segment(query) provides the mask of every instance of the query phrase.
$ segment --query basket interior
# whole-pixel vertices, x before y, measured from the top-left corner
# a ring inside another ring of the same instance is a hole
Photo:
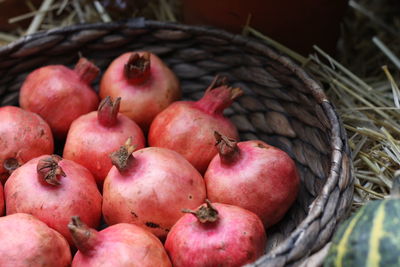
[[[302,182],[300,191],[296,202],[281,222],[269,230],[268,250],[276,246],[292,232],[308,214],[310,204],[320,192],[329,174],[332,150],[330,143],[330,124],[315,97],[301,79],[294,75],[292,71],[281,63],[248,47],[242,43],[199,32],[195,34],[185,31],[176,30],[122,28],[113,30],[89,29],[56,34],[41,35],[40,38],[28,40],[0,52],[0,105],[18,105],[18,91],[27,74],[37,67],[52,64],[62,64],[73,66],[80,54],[90,59],[104,71],[110,62],[122,53],[134,50],[147,50],[158,54],[172,69],[180,79],[184,98],[194,100],[199,99],[216,74],[226,75],[231,85],[240,87],[246,92],[226,112],[239,129],[241,140],[260,139],[280,148],[288,153],[296,162],[299,169]]]

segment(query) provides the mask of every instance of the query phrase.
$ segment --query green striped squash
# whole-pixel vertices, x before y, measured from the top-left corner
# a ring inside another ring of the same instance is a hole
[[[339,228],[332,240],[332,244],[324,263],[324,267],[334,266],[339,267],[360,267],[365,266],[372,267],[383,266],[381,267],[400,266],[400,199],[392,197],[388,199],[372,201],[359,210],[342,225]]]

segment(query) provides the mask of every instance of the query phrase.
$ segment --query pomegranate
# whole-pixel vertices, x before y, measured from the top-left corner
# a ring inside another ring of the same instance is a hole
[[[259,216],[266,227],[276,224],[284,215],[295,200],[298,192],[300,180],[295,163],[285,152],[275,147],[269,145],[259,140],[253,140],[241,142],[237,142],[218,133],[215,133],[219,154],[214,157],[204,175],[207,189],[207,196],[211,201],[229,204],[239,206],[253,212]]]
[[[100,95],[102,99],[107,96],[116,97],[122,97],[121,108],[121,112],[136,122],[146,132],[150,124],[154,117],[174,101],[180,98],[181,92],[178,80],[173,72],[163,63],[161,59],[154,54],[144,51],[142,52],[134,52],[124,53],[113,61],[107,69],[102,78],[100,85]]]
[[[4,200],[4,196],[3,187],[1,183],[0,184],[0,215],[1,217],[4,213],[4,209],[5,205]]]
[[[197,101],[183,101],[175,102],[157,116],[152,123],[149,131],[148,140],[150,146],[163,147],[177,151],[182,155],[200,172],[203,174],[211,160],[218,152],[214,146],[214,131],[218,131],[232,138],[238,139],[238,133],[236,128],[228,118],[224,117],[223,110],[232,104],[233,100],[239,96],[244,92],[239,88],[231,88],[226,85],[226,80],[222,78],[216,77],[201,99]]]
[[[72,245],[72,240],[67,226],[71,216],[79,215],[83,221],[92,227],[98,227],[101,216],[101,204],[102,198],[91,173],[84,167],[70,160],[63,159],[56,155],[45,155],[40,157],[32,159],[16,170],[12,174],[6,182],[4,190],[6,206],[6,213],[10,214],[22,212],[31,214],[44,222],[50,227],[61,233],[67,240]]]
[[[68,226],[75,244],[79,251],[75,255],[72,263],[72,267],[84,267],[113,266],[117,267],[121,266],[142,267],[170,267],[172,266],[165,250],[159,239],[149,232],[135,225],[122,223],[108,227],[99,232],[89,227],[81,221],[79,217],[73,216]]]
[[[63,236],[30,214],[18,213],[0,218],[0,266],[9,267],[40,267],[47,266],[68,267],[71,263],[71,253],[67,242]]]
[[[95,79],[99,72],[99,70],[93,63],[82,57],[78,62],[73,70],[61,65],[52,65],[39,68],[30,73],[21,87],[19,99],[20,106],[25,109],[39,114],[50,126],[53,132],[54,136],[61,139],[65,137],[72,121],[80,116],[96,109],[98,102],[98,96],[90,87],[90,83]]]
[[[150,231],[163,240],[172,226],[182,215],[181,209],[185,207],[195,208],[203,202],[206,196],[205,185],[202,177],[189,162],[176,152],[163,148],[150,147],[139,150],[130,155],[134,148],[128,143],[117,152],[112,155],[114,165],[105,179],[103,190],[103,213],[105,221],[110,225],[118,223],[130,223],[138,225]]]
[[[0,179],[2,183],[4,183],[13,170],[32,158],[45,154],[49,154],[53,153],[54,147],[53,140],[53,136],[49,126],[41,117],[36,114],[14,106],[0,107]]]
[[[184,212],[191,213],[185,215],[173,226],[166,239],[165,246],[174,267],[179,267],[230,266],[228,267],[241,266],[254,261],[264,253],[266,242],[266,234],[262,223],[258,216],[253,213],[242,208],[225,204],[207,202],[207,204],[199,207],[196,211],[184,210]]]
[[[97,113],[96,111],[83,115],[73,122],[68,133],[64,148],[63,157],[66,159],[72,160],[86,167],[94,176],[100,188],[104,180],[112,165],[109,155],[118,149],[122,143],[130,137],[132,137],[138,149],[145,147],[145,139],[141,129],[136,123],[124,115],[119,112],[120,98],[117,98],[113,103],[110,97],[106,97],[100,104]]]

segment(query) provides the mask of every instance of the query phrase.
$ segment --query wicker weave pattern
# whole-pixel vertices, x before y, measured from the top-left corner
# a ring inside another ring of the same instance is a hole
[[[104,70],[112,59],[124,52],[134,50],[147,50],[158,53],[180,78],[185,99],[198,99],[216,74],[226,75],[232,85],[241,87],[246,92],[226,113],[238,127],[242,140],[251,139],[261,139],[286,151],[296,162],[301,173],[302,185],[298,199],[283,221],[269,232],[267,253],[252,266],[281,266],[296,265],[306,260],[308,256],[320,250],[329,240],[336,226],[347,215],[352,199],[353,187],[350,152],[342,125],[332,105],[326,98],[319,84],[287,58],[258,42],[253,40],[214,29],[150,21],[141,19],[123,23],[82,25],[40,33],[26,37],[0,50],[0,105],[17,105],[20,85],[28,73],[37,67],[50,64],[72,64],[76,62],[79,52]]]

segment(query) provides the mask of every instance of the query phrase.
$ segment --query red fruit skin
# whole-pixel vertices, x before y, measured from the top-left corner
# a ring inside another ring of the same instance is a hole
[[[1,183],[0,184],[0,216],[3,216],[4,214],[4,210],[5,206],[4,197],[3,187]]]
[[[53,132],[54,136],[60,139],[65,138],[72,121],[80,116],[97,109],[98,103],[98,97],[88,84],[82,81],[79,75],[73,70],[61,65],[52,65],[39,68],[28,75],[20,90],[19,103],[22,108],[39,114],[50,126]]]
[[[102,197],[98,189],[93,176],[86,168],[72,161],[64,159],[57,164],[65,171],[66,177],[60,177],[61,184],[57,186],[45,185],[39,181],[38,175],[36,170],[39,160],[50,156],[46,155],[31,160],[13,172],[5,184],[4,191],[7,215],[17,213],[28,213],[33,215],[63,235],[71,246],[73,243],[67,226],[71,216],[77,215],[90,227],[95,228],[99,225],[101,216],[101,209]]]
[[[71,253],[67,242],[61,234],[50,228],[45,224],[31,215],[22,213],[18,213],[0,218],[0,266],[25,267],[38,267],[49,266],[65,267],[70,266],[71,260]]]
[[[238,147],[240,151],[240,155],[234,163],[228,165],[221,163],[221,159],[218,153],[211,162],[204,176],[207,189],[207,196],[210,201],[224,203],[239,206],[253,212],[259,216],[266,227],[268,227],[278,222],[284,215],[296,199],[299,188],[300,181],[296,166],[294,162],[284,151],[257,140],[238,142]]]
[[[183,214],[181,208],[195,208],[205,201],[206,194],[205,185],[202,177],[190,163],[177,153],[169,149],[150,147],[136,151],[132,154],[134,158],[130,165],[125,171],[121,172],[114,166],[111,169],[105,180],[103,190],[103,205],[102,209],[105,221],[110,225],[124,222],[138,225],[151,232],[162,239],[166,236],[169,230],[172,226]]]
[[[88,254],[85,254],[79,251],[75,255],[72,263],[72,267],[95,267],[118,266],[141,267],[168,267],[172,266],[167,254],[162,244],[159,239],[149,232],[135,225],[123,223],[120,223],[106,228],[98,233],[99,242],[96,247],[95,250]]]
[[[212,204],[218,211],[218,215],[219,219],[215,222],[200,223],[193,214],[186,214],[173,226],[166,239],[165,246],[174,267],[208,267],[217,266],[228,267],[241,266],[245,264],[253,262],[264,253],[266,241],[266,234],[262,223],[258,217],[253,213],[239,207],[217,203]]]
[[[102,99],[109,95],[113,98],[122,97],[120,112],[124,114],[133,120],[147,133],[150,124],[156,115],[163,110],[173,102],[181,98],[181,91],[178,79],[172,71],[162,61],[159,57],[154,54],[150,53],[150,79],[142,84],[137,84],[131,83],[124,77],[124,67],[132,53],[130,52],[123,54],[114,60],[107,69],[104,74],[101,81],[99,94]],[[143,56],[145,52],[136,52]]]
[[[235,125],[229,119],[218,113],[210,114],[204,112],[195,106],[196,102],[188,101],[180,101],[172,104],[155,118],[149,130],[148,141],[150,146],[167,148],[176,151],[185,157],[200,173],[204,173],[210,161],[217,153],[215,146],[214,130],[234,139],[240,139]]]
[[[36,114],[14,106],[6,106],[4,107],[0,107],[0,178],[2,183],[5,182],[9,175],[8,171],[4,168],[4,161],[11,158],[15,158],[21,165],[27,161],[40,155],[53,153],[54,145],[53,136],[49,126],[41,117]]]
[[[98,185],[101,186],[104,180],[112,166],[112,163],[109,155],[123,145],[128,138],[132,137],[134,145],[137,145],[137,149],[142,149],[145,145],[145,138],[142,131],[138,125],[123,114],[118,114],[116,125],[109,127],[105,127],[98,122],[97,115],[97,111],[95,111],[80,117],[72,123],[68,133],[63,153],[64,159],[68,159],[76,162],[87,168],[94,176]]]

